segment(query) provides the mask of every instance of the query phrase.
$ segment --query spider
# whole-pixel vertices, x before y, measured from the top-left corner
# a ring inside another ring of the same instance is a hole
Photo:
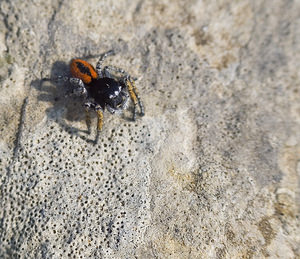
[[[83,97],[86,114],[86,122],[89,129],[91,121],[89,112],[92,110],[96,112],[98,119],[97,130],[101,132],[103,125],[103,113],[106,107],[111,114],[119,113],[126,109],[128,105],[129,95],[134,105],[132,121],[136,121],[137,109],[139,105],[140,111],[140,115],[144,116],[144,108],[135,85],[135,80],[126,72],[122,69],[112,66],[107,66],[103,67],[103,62],[107,56],[116,54],[111,50],[101,55],[96,65],[96,69],[89,63],[81,59],[73,59],[70,64],[70,70],[73,77],[60,76],[56,79],[66,82],[70,82],[72,86],[72,89],[66,96],[72,95],[81,96]],[[121,77],[114,76],[110,72],[115,72],[120,73]]]

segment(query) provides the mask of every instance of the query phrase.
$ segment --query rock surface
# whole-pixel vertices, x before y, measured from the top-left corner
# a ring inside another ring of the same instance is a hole
[[[0,109],[0,171],[1,194],[0,199],[0,258],[282,258],[300,258],[299,208],[300,160],[300,28],[300,3],[296,1],[242,1],[183,1],[175,0],[73,1],[3,0],[0,4]],[[92,64],[96,63],[98,55],[113,48],[118,55],[109,58],[106,63],[120,67],[139,78],[137,84],[146,108],[146,115],[135,122],[129,121],[130,109],[121,116],[115,116],[105,113],[104,127],[96,143],[96,117],[93,116],[93,131],[89,135],[86,130],[84,110],[77,98],[64,99],[66,86],[42,81],[43,77],[69,74],[68,63],[72,57],[88,57]]]

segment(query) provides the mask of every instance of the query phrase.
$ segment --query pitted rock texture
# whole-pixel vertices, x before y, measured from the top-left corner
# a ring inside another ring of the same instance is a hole
[[[300,147],[300,95],[299,91],[300,43],[300,3],[291,1],[272,1],[271,5],[265,1],[134,1],[11,1],[5,0],[0,3],[0,99],[0,151],[0,258],[296,258],[300,257],[299,203]],[[96,135],[96,116],[92,113],[92,132],[88,133],[80,98],[63,98],[69,85],[41,80],[42,78],[69,75],[68,62],[75,57],[85,58],[94,65],[99,55],[111,49],[115,50],[116,55],[108,58],[105,63],[123,68],[138,79],[136,83],[146,109],[146,115],[135,122],[130,121],[132,106],[119,117],[105,113],[103,131]]]

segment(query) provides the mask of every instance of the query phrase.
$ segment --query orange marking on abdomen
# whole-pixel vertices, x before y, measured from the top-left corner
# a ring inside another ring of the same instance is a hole
[[[71,62],[70,67],[71,73],[73,77],[80,78],[85,84],[89,84],[92,80],[92,79],[96,79],[98,76],[95,70],[92,65],[85,61],[80,59],[73,59]]]

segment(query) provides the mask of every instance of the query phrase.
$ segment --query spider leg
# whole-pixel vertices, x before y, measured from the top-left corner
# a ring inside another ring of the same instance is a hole
[[[129,78],[129,74],[124,70],[120,68],[113,66],[106,66],[105,65],[104,70],[110,72],[108,71],[112,71],[122,74],[124,76],[128,76]]]
[[[72,96],[70,95],[82,96],[86,99],[88,95],[87,91],[84,84],[82,80],[78,78],[75,78],[71,77],[71,78],[64,76],[58,76],[58,77],[54,79],[49,79],[52,81],[57,82],[61,81],[66,82],[70,82],[73,87],[73,88],[67,91],[65,95],[65,97]]]
[[[88,101],[84,103],[85,109],[85,117],[88,133],[90,133],[91,125],[90,109],[91,110],[95,110],[95,103],[90,100],[86,100]]]
[[[132,82],[130,80],[126,80],[126,84],[128,89],[129,94],[134,104],[133,118],[132,116],[133,121],[137,120],[136,119],[137,108],[138,104],[138,100],[136,95],[134,91]]]
[[[144,113],[144,108],[143,104],[139,95],[136,87],[135,84],[134,79],[133,81],[130,77],[126,77],[124,80],[126,85],[128,89],[129,94],[134,104],[134,108],[133,119],[135,122],[137,110],[137,106],[141,107],[140,108],[140,112],[141,116],[144,116],[145,112]]]
[[[89,113],[90,110],[94,110],[97,114],[98,119],[97,128],[98,131],[101,131],[103,126],[103,111],[100,105],[99,105],[95,103],[91,100],[89,100],[89,101],[85,103],[86,111],[86,121],[88,129],[89,132],[91,121]]]
[[[111,50],[101,55],[96,65],[96,71],[99,78],[103,77],[104,75],[103,71],[102,70],[102,66],[103,62],[107,56],[113,55],[115,54],[113,50]]]
[[[110,79],[115,79],[115,76],[111,74],[109,70],[108,71],[107,67],[108,66],[104,67],[103,72],[103,77],[112,78]]]
[[[67,97],[71,95],[82,96],[86,99],[88,95],[86,88],[82,80],[78,78],[63,76],[59,76],[53,79],[51,78],[43,78],[43,81],[52,81],[58,83],[62,81],[65,82],[70,82],[73,87],[73,88],[67,91],[65,95],[65,97]]]
[[[141,116],[144,116],[145,114],[144,106],[139,95],[137,88],[135,84],[135,81],[130,79],[129,79],[131,82],[133,89],[134,92],[138,101],[139,106],[140,108],[140,112]]]
[[[82,80],[78,78],[69,78],[69,82],[71,83],[74,88],[72,89],[68,95],[73,95],[71,94],[78,96],[84,96],[82,97],[86,98],[88,97],[88,93]]]
[[[102,130],[103,124],[103,112],[104,111],[100,110],[95,111],[97,112],[98,119],[97,130],[100,131]]]
[[[122,110],[126,109],[128,105],[129,97],[129,95],[126,90],[125,92],[124,89],[121,91],[122,97],[123,95],[125,99],[124,100],[121,107]]]
[[[109,105],[110,104],[106,104],[106,107],[108,111],[112,114],[121,114],[122,112],[122,108],[114,108]]]
[[[89,108],[86,107],[85,110],[85,117],[87,128],[88,133],[90,133],[91,127],[91,119],[89,111]]]
[[[136,81],[137,79],[138,78],[133,78],[124,70],[120,68],[113,66],[105,66],[103,70],[104,70],[105,74],[110,75],[112,76],[109,78],[115,78],[111,75],[111,71],[119,73],[124,77],[130,78]]]

